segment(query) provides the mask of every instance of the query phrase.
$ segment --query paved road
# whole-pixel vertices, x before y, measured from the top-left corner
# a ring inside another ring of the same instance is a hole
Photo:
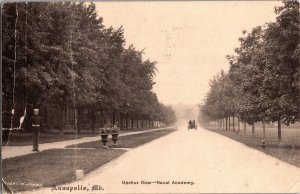
[[[206,130],[201,129],[196,131],[179,130],[128,152],[104,166],[94,171],[81,180],[64,186],[85,187],[89,188],[91,193],[170,193],[229,192],[281,192],[283,193],[300,191],[300,169],[225,137],[220,135]],[[45,188],[35,192],[40,194],[47,193],[70,193],[70,191],[62,192],[58,190],[51,192],[51,188]],[[93,185],[99,185],[103,187],[104,191],[92,192],[91,191]],[[155,183],[147,184],[142,184],[141,181],[151,182],[162,181],[169,182],[169,184],[159,184]],[[184,181],[190,184],[172,184],[172,181]],[[138,184],[123,184],[126,182],[138,182]],[[88,193],[81,190],[77,192],[72,191],[72,193]]]
[[[94,137],[85,137],[77,139],[48,143],[44,143],[39,145],[40,151],[46,150],[49,149],[62,149],[70,145],[78,144],[86,142],[96,141],[102,139],[98,136]],[[32,152],[32,145],[27,145],[29,146],[3,146],[2,149],[2,159],[10,158],[29,154],[36,153],[38,152]],[[165,129],[166,128],[159,128],[157,129],[153,129],[141,131],[132,132],[128,132],[120,134],[119,136],[124,136],[143,133]]]

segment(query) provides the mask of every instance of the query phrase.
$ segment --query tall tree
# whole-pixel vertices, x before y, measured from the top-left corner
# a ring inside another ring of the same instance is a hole
[[[265,48],[266,56],[265,54],[266,61],[265,74],[263,82],[262,94],[271,102],[271,105],[267,107],[266,113],[270,121],[278,121],[278,138],[281,139],[281,122],[288,124],[293,123],[299,119],[299,74],[299,18],[299,1],[285,1],[283,6],[275,8],[275,11],[277,15],[276,22],[269,23],[265,35]]]

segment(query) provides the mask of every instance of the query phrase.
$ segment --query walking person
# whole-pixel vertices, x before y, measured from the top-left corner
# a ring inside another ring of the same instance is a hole
[[[31,126],[32,131],[33,145],[33,151],[39,151],[39,139],[41,123],[41,119],[39,115],[38,116],[39,112],[39,109],[34,109],[34,114],[31,118],[30,121],[32,128]]]

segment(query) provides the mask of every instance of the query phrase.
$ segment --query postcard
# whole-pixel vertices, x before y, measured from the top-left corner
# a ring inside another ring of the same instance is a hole
[[[104,193],[300,193],[300,86],[299,1],[200,1],[7,1],[1,3],[2,97],[2,152],[1,179],[2,193],[35,194]]]

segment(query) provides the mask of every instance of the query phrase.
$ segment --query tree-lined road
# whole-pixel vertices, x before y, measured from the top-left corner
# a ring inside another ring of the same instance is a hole
[[[230,139],[206,130],[202,129],[195,131],[182,128],[181,129],[128,152],[115,160],[89,174],[83,179],[65,186],[71,186],[78,187],[78,185],[89,188],[91,190],[93,185],[99,185],[103,187],[103,191],[92,192],[95,193],[139,193],[143,192],[152,193],[178,193],[221,192],[281,192],[283,193],[300,191],[300,169]],[[51,188],[45,188],[38,193],[69,193],[70,191],[61,192],[57,190],[51,192]],[[162,181],[170,181],[169,184],[159,184],[155,183],[147,184],[141,184],[141,181],[151,182]],[[194,183],[192,184],[172,184],[172,181],[182,181]],[[137,184],[124,184],[125,182],[140,182]],[[82,189],[79,193],[83,193]]]

